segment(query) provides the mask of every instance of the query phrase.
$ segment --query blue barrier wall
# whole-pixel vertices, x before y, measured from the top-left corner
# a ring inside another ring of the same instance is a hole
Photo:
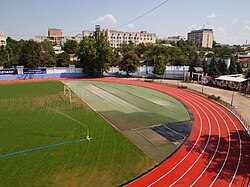
[[[0,75],[0,80],[10,80],[27,79],[33,79],[50,78],[74,78],[83,77],[87,75],[83,73],[56,73],[54,74],[24,74],[8,75]]]

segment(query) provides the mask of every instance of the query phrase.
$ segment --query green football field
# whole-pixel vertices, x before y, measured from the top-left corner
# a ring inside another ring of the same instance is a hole
[[[174,151],[176,150],[179,144],[170,142],[151,129],[152,126],[170,123],[187,121],[191,120],[189,114],[184,105],[174,98],[161,92],[146,88],[137,86],[120,84],[116,83],[84,80],[64,80],[64,84],[72,90],[77,96],[81,98],[99,113],[116,128],[125,135],[141,149],[158,163],[162,161]]]
[[[148,157],[122,134],[114,128],[101,117],[78,98],[74,96],[72,104],[67,97],[63,95],[63,86],[61,82],[51,81],[49,82],[17,83],[5,84],[0,84],[0,113],[1,117],[0,126],[0,186],[118,186],[134,178],[154,166],[154,161]],[[142,110],[139,106],[129,110],[129,104],[126,109],[129,115],[130,110]],[[89,128],[91,140],[89,141],[85,139]]]

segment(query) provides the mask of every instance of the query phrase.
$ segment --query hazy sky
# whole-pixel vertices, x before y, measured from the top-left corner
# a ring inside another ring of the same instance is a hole
[[[63,35],[75,35],[79,33],[83,30],[93,30],[96,23],[100,24],[102,28],[116,28],[123,31],[140,31],[144,30],[150,32],[156,33],[160,38],[176,35],[181,35],[187,37],[187,33],[193,29],[198,29],[204,27],[214,29],[215,40],[220,43],[237,44],[245,44],[247,39],[250,44],[250,0],[170,0],[162,6],[144,17],[133,23],[119,28],[119,26],[132,20],[148,11],[165,1],[163,0],[93,0],[89,1],[85,0],[1,0],[0,7],[0,31],[4,31],[4,35],[17,39],[23,38],[24,39],[34,38],[35,35],[47,35],[47,29],[50,27],[61,28],[63,31]]]

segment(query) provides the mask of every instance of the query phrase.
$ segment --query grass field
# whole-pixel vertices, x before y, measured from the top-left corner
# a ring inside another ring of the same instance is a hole
[[[94,111],[87,106],[79,99],[75,98],[71,104],[67,97],[63,96],[63,86],[60,82],[52,81],[50,82],[16,83],[6,84],[0,84],[0,112],[1,116],[0,129],[0,186],[118,186],[130,180],[149,169],[154,165],[154,161],[147,156],[124,136],[116,130]],[[83,141],[75,143],[57,146],[25,153],[18,154],[1,158],[2,155],[38,147],[50,145],[85,138],[87,131],[85,125],[89,126],[90,131],[91,141]]]
[[[80,97],[82,98],[110,122],[133,142],[158,163],[162,161],[174,151],[179,146],[169,141],[151,129],[152,126],[168,123],[187,121],[189,121],[190,117],[188,112],[181,102],[170,96],[161,92],[146,88],[137,86],[106,82],[81,80],[68,80],[63,82],[74,92]]]

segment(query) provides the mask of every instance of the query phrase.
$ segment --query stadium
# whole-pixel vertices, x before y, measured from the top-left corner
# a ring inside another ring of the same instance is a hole
[[[199,186],[203,185],[228,186],[247,186],[249,178],[249,136],[238,118],[224,107],[219,104],[200,95],[181,89],[155,83],[113,78],[98,78],[94,79],[74,79],[52,80],[5,81],[0,84],[2,122],[1,123],[0,160],[1,164],[0,181],[0,186],[49,186],[159,186]]]

